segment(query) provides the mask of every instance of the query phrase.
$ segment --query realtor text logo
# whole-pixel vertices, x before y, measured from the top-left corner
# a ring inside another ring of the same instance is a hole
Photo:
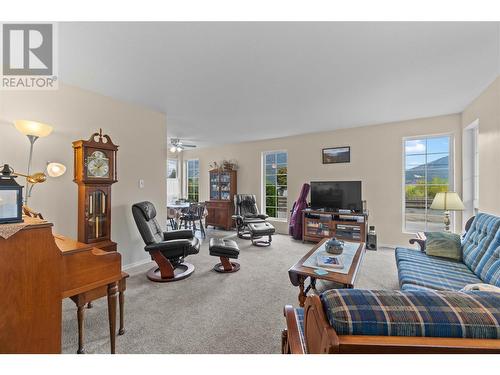
[[[55,33],[53,24],[2,24],[2,66],[1,89],[53,89],[57,88],[57,77],[55,69]]]

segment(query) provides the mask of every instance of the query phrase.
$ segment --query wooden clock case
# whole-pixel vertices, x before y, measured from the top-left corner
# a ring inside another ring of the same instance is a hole
[[[101,130],[95,133],[87,140],[80,140],[73,142],[74,156],[74,181],[78,186],[78,240],[85,243],[92,244],[96,247],[108,251],[116,251],[117,247],[116,243],[111,240],[111,185],[117,182],[116,155],[118,146],[113,143],[108,135],[103,135]],[[88,162],[89,158],[95,151],[99,151],[103,153],[108,160],[108,172],[102,177],[93,176],[89,173]]]

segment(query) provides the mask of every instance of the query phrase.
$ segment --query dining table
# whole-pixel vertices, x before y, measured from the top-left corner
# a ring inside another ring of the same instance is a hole
[[[168,220],[169,220],[172,227],[172,229],[178,229],[179,225],[179,219],[182,214],[182,212],[190,207],[190,203],[188,202],[170,202],[172,203],[167,203],[168,216]]]

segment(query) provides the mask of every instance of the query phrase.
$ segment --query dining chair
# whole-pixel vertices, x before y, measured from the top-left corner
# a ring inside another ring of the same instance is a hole
[[[171,229],[174,230],[178,229],[177,226],[177,213],[176,209],[172,208],[167,208],[167,226],[170,225]]]
[[[199,222],[199,229],[201,233],[204,238],[206,237],[205,230],[203,223],[204,216],[205,216],[206,205],[203,201],[203,203],[191,203],[189,207],[185,212],[181,214],[179,221],[179,228],[181,228],[184,222],[184,229],[191,228],[195,232],[197,231],[197,227],[196,223]]]

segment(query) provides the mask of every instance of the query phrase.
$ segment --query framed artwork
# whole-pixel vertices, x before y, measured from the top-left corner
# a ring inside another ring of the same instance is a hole
[[[177,173],[177,159],[168,159],[167,162],[167,178],[170,179],[177,179],[178,174]]]
[[[342,147],[326,148],[322,150],[322,160],[323,164],[342,163],[350,163],[350,146],[345,146],[347,147]]]

